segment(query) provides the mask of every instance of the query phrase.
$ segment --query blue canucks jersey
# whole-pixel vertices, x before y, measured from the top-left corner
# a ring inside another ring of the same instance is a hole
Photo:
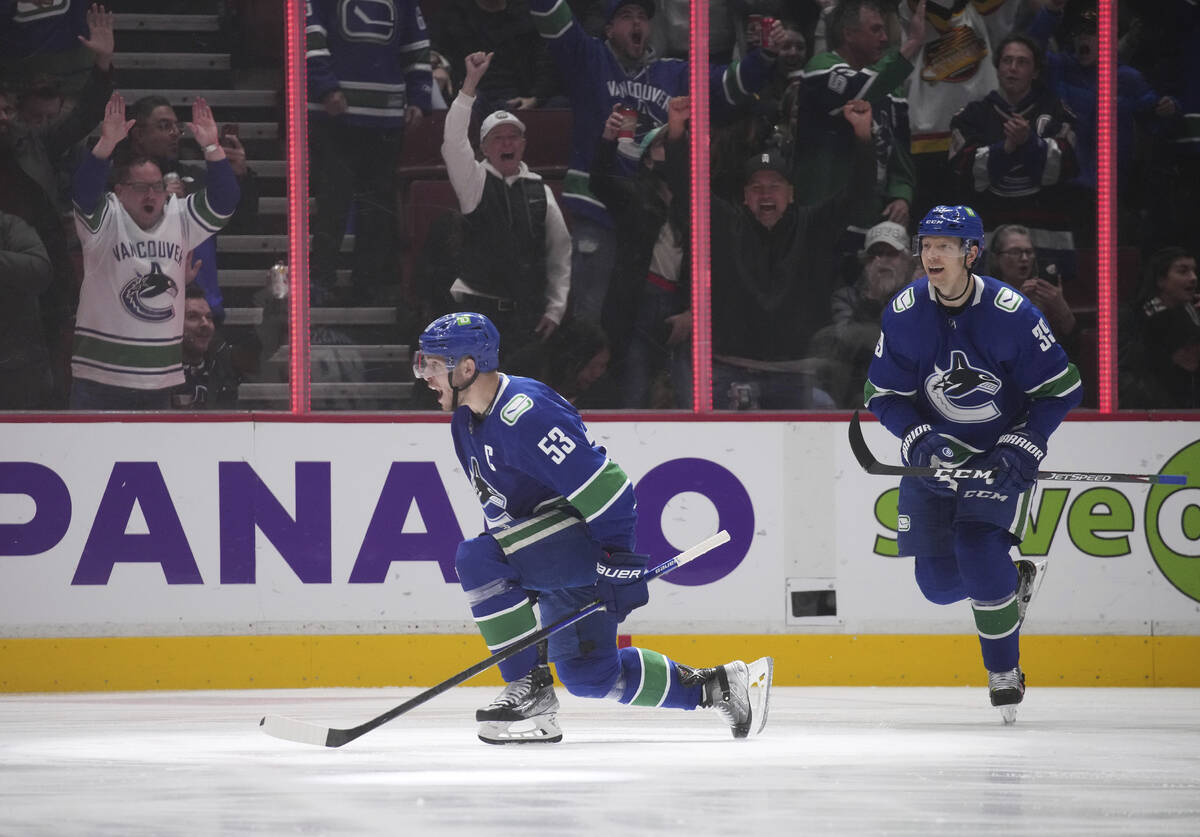
[[[559,504],[570,503],[587,523],[596,542],[611,550],[632,551],[635,539],[636,507],[632,485],[624,471],[608,457],[604,448],[591,442],[577,409],[550,388],[534,379],[501,374],[498,392],[483,417],[475,417],[467,407],[460,407],[453,416],[452,432],[456,453],[480,501],[488,531],[494,533],[515,522]]]
[[[927,423],[958,447],[956,461],[990,449],[1005,430],[1026,425],[1048,438],[1069,410],[1078,404],[1083,394],[1078,370],[1071,364],[1039,310],[1017,290],[993,278],[972,274],[975,290],[968,304],[956,312],[939,305],[927,276],[901,289],[882,314],[882,329],[868,373],[865,395],[866,406],[899,438],[915,425]]]

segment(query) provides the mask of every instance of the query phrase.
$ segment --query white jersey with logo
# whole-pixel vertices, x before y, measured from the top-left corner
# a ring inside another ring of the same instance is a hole
[[[998,88],[998,77],[993,61],[992,48],[1011,30],[1021,6],[1020,0],[926,0],[926,43],[915,61],[915,69],[909,78],[907,94],[913,153],[947,152],[949,145],[951,118],[964,106]],[[902,28],[907,29],[917,0],[906,0],[898,8]]]
[[[185,305],[185,260],[190,250],[222,228],[231,217],[219,215],[209,206],[204,190],[182,199],[173,195],[165,204],[163,218],[152,229],[142,230],[127,213],[114,193],[106,193],[94,213],[85,216],[76,205],[75,224],[82,245],[85,277],[80,293],[72,361],[72,375],[112,386],[154,391],[184,383],[181,348]]]

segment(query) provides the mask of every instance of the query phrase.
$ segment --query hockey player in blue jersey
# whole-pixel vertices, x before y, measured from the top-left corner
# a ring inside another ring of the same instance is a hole
[[[421,333],[413,373],[435,392],[442,410],[454,413],[451,426],[456,453],[482,505],[486,532],[459,544],[455,566],[473,616],[490,650],[496,651],[538,630],[534,598],[544,624],[550,624],[596,599],[607,607],[551,635],[547,653],[568,691],[577,696],[614,699],[626,704],[689,709],[711,706],[730,725],[735,739],[757,735],[766,724],[773,665],[771,657],[702,669],[689,668],[647,648],[617,648],[617,625],[634,609],[649,601],[644,569],[650,556],[634,553],[636,506],[631,481],[602,447],[591,442],[577,410],[555,392],[536,380],[504,374],[498,370],[499,333],[489,319],[479,313],[454,313],[436,319]],[[557,742],[563,737],[555,716],[559,707],[544,648],[531,647],[498,664],[507,686],[492,703],[476,712],[480,739],[488,743]]]
[[[1045,565],[1022,559],[1014,563],[1009,549],[1021,539],[1037,474],[1050,436],[1082,396],[1078,371],[1068,360],[1039,310],[1016,290],[995,279],[971,272],[984,250],[982,219],[968,206],[936,206],[921,220],[916,246],[927,275],[904,287],[883,311],[881,333],[865,386],[866,405],[900,440],[903,463],[914,467],[970,465],[995,471],[992,481],[943,481],[905,476],[900,485],[898,531],[899,555],[914,555],[916,582],[927,599],[940,605],[970,599],[989,681],[990,701],[1011,724],[1026,687],[1019,663],[1019,630]]]

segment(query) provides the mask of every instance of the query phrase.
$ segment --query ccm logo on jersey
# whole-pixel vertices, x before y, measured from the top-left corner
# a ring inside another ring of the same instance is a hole
[[[983,490],[968,490],[963,493],[964,498],[968,498],[973,497],[988,500],[994,500],[1002,502],[1007,501],[1009,495],[1004,495],[993,491]]]
[[[639,568],[624,568],[612,567],[598,561],[596,568],[597,574],[600,576],[613,579],[627,579],[634,580],[641,577],[643,569]]]

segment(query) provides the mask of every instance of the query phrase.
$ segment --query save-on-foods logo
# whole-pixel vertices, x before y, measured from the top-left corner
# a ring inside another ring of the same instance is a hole
[[[1102,485],[1085,489],[1057,487],[1055,483],[1043,483],[1031,512],[1028,527],[1019,548],[1024,557],[1048,555],[1057,537],[1065,535],[1076,550],[1097,558],[1112,558],[1131,554],[1136,549],[1138,525],[1136,509],[1143,487]],[[1153,485],[1146,497],[1143,513],[1145,544],[1159,570],[1174,587],[1193,600],[1200,602],[1200,440],[1180,450],[1163,465],[1159,472],[1189,476],[1189,486]],[[877,521],[892,534],[896,533],[898,488],[893,488],[877,497],[874,508]],[[885,534],[876,535],[874,553],[886,556],[897,556],[896,538]]]
[[[1147,542],[1156,564],[1167,579],[1180,591],[1196,601],[1200,601],[1200,488],[1189,486],[1154,485],[1147,498],[1145,512]],[[1191,483],[1196,482],[1195,475],[1200,475],[1200,440],[1177,452],[1163,467],[1161,473],[1187,474]]]

